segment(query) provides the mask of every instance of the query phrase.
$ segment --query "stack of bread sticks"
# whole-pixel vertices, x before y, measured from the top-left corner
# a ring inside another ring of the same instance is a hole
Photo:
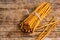
[[[20,24],[22,31],[30,33],[35,31],[36,27],[38,27],[38,26],[40,23],[45,17],[46,16],[48,15],[51,9],[51,4],[46,2],[44,2],[40,4],[29,16]]]

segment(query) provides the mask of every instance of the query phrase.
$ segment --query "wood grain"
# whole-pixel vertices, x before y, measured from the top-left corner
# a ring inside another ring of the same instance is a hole
[[[60,19],[60,0],[50,0],[48,1],[48,0],[44,0],[42,1],[42,0],[16,0],[14,1],[14,0],[8,1],[8,0],[4,1],[4,0],[2,0],[0,1],[0,40],[35,40],[36,37],[37,37],[37,36],[41,32],[41,30],[38,30],[35,32],[34,33],[28,34],[22,32],[20,29],[19,23],[21,23],[21,21],[23,21],[28,16],[27,10],[29,11],[30,14],[32,11],[34,11],[34,9],[42,2],[44,1],[50,2],[52,4],[52,10],[48,17],[48,16],[42,21],[42,25],[46,24],[49,21],[52,16],[56,16],[56,20],[59,20]],[[60,24],[57,26],[57,28],[51,32],[51,34],[49,36],[47,36],[47,39],[50,39],[50,38],[60,38]],[[28,9],[26,10],[26,9]]]

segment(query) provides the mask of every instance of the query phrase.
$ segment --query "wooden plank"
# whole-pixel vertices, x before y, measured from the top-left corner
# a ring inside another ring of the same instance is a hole
[[[24,1],[20,0],[16,0],[16,3],[12,2],[12,0],[6,3],[6,4],[2,1],[0,1],[0,39],[3,40],[35,40],[35,39],[40,32],[42,30],[38,30],[37,32],[32,33],[28,35],[27,35],[24,33],[19,29],[21,27],[19,25],[20,21],[21,21],[26,18],[26,14],[28,16],[26,9],[31,13],[33,11],[34,11],[35,8],[42,2],[44,1],[40,0],[31,0],[33,1],[29,0],[22,0]],[[55,15],[56,16],[56,20],[59,20],[60,18],[60,1],[59,3],[60,0],[53,0],[56,2],[54,2],[51,0],[47,1],[49,0],[44,0],[52,3],[52,5],[53,9],[51,13],[48,15],[50,16],[48,16],[42,21],[43,23],[41,24],[46,24],[50,19],[51,17]],[[50,35],[46,37],[51,38],[57,37],[55,38],[60,38],[60,25],[58,25],[56,29],[52,31]],[[30,6],[31,6],[31,7],[30,8]]]

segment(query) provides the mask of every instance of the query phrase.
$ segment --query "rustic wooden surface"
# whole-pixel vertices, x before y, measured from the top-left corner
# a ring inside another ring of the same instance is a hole
[[[50,16],[45,17],[47,18],[43,20],[42,23],[43,24],[44,22],[44,24],[48,22],[52,16],[56,16],[56,20],[59,20],[60,18],[60,0],[0,0],[0,40],[35,40],[35,39],[39,33],[40,31],[41,30],[37,30],[36,32],[26,35],[28,34],[23,33],[20,29],[19,23],[26,18],[29,14],[27,13],[32,13],[30,12],[34,11],[35,8],[42,2],[46,1],[51,3],[52,5],[52,10],[50,14],[48,15]],[[56,39],[56,40],[60,40],[60,26],[59,24],[56,29],[52,31],[50,35],[45,38],[45,40],[47,39],[48,40],[52,38],[52,40]],[[57,39],[58,37],[59,39]]]

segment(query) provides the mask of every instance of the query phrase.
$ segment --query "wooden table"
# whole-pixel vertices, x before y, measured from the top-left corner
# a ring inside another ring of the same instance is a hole
[[[52,10],[50,14],[48,14],[50,15],[46,17],[42,22],[42,25],[44,21],[44,24],[48,22],[52,16],[56,16],[56,20],[59,20],[60,18],[60,0],[48,0],[50,1],[46,0],[41,1],[43,0],[14,0],[16,1],[12,0],[5,0],[7,1],[1,0],[0,3],[0,40],[35,40],[35,39],[40,32],[40,30],[39,30],[36,32],[29,34],[28,35],[24,33],[20,30],[20,26],[19,25],[23,19],[24,20],[29,14],[27,13],[31,13],[33,10],[34,12],[34,10],[41,2],[46,1],[51,3],[52,5]],[[60,25],[58,25],[56,29],[52,31],[50,35],[45,38],[45,40],[48,39],[46,40],[50,39],[54,39],[55,40],[55,39],[60,40],[60,39],[56,39],[59,38],[60,38]]]

